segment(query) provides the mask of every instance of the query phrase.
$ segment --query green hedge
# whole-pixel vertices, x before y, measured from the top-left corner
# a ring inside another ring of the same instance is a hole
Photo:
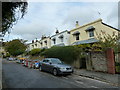
[[[30,55],[35,56],[39,55],[41,51],[41,49],[37,48],[36,49],[32,49],[29,53]]]
[[[47,58],[58,58],[65,62],[70,64],[74,62],[73,61],[77,59],[79,57],[80,49],[78,47],[70,46],[61,46],[63,47],[59,46],[55,46],[51,48],[46,50],[41,53],[41,56],[43,56]]]
[[[120,63],[116,62],[115,61],[116,72],[119,73],[120,73]]]
[[[116,66],[116,72],[119,73],[120,73],[120,66]]]

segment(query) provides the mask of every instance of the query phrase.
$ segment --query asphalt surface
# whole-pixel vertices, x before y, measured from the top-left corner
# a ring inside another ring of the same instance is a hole
[[[119,88],[115,86],[113,86],[104,82],[103,82],[96,80],[87,78],[75,75],[74,74],[66,76],[53,76],[52,74],[45,72],[41,72],[37,69],[30,69],[21,65],[22,64],[15,63],[17,62],[11,61],[3,60],[3,66],[2,64],[3,74],[3,88],[87,88],[85,89],[92,88],[98,88],[98,89],[102,88],[102,90],[104,90],[106,88]]]

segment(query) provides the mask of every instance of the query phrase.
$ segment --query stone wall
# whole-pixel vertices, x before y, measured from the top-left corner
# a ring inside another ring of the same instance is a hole
[[[87,69],[90,70],[99,71],[103,72],[107,72],[107,63],[106,54],[103,52],[90,52],[88,56],[86,64],[87,64]]]
[[[75,68],[79,69],[80,67],[80,60],[79,57],[76,61],[75,59],[71,65],[72,66]]]

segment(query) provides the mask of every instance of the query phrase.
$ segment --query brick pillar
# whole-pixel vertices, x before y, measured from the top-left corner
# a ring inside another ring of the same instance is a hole
[[[113,74],[115,74],[115,63],[114,56],[114,52],[112,48],[108,48],[106,52],[107,56],[107,63],[108,73]]]

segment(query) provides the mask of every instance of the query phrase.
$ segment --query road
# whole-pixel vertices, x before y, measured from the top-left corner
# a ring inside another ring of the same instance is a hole
[[[87,88],[85,89],[92,88],[118,88],[114,86],[112,86],[110,85],[104,82],[103,82],[96,80],[83,77],[72,74],[73,75],[63,76],[53,76],[52,74],[45,72],[40,72],[39,70],[35,69],[30,69],[21,65],[22,64],[18,64],[13,61],[11,61],[3,60],[3,66],[2,64],[3,68],[2,67],[3,71],[3,88]]]

